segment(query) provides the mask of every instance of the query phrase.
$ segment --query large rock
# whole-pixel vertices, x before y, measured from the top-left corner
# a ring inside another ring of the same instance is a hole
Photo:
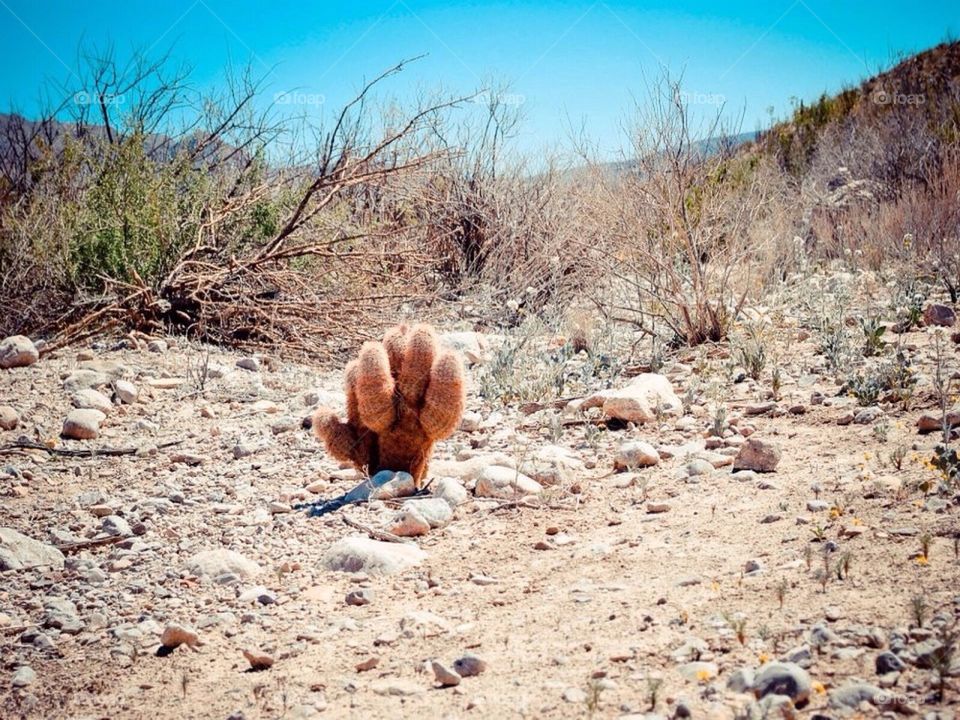
[[[924,414],[918,419],[917,423],[918,431],[921,433],[938,432],[942,431],[944,426],[943,417],[930,414]],[[960,410],[952,410],[947,413],[946,418],[946,425],[951,429],[960,425]]]
[[[63,437],[73,439],[94,439],[98,437],[100,423],[107,417],[104,413],[95,409],[78,409],[70,412],[64,422],[62,433]]]
[[[186,566],[189,572],[198,576],[206,576],[212,578],[228,574],[235,575],[243,579],[254,577],[260,574],[262,570],[257,563],[234,551],[226,549],[215,549],[195,553],[187,562]]]
[[[756,674],[752,688],[758,698],[773,694],[790,697],[794,703],[799,704],[806,702],[809,698],[812,686],[811,679],[808,672],[795,663],[772,662],[763,666]]]
[[[931,326],[953,327],[956,323],[956,312],[949,306],[938,304],[931,304],[924,310],[924,321],[926,325]]]
[[[16,335],[5,338],[0,344],[0,367],[5,369],[29,366],[39,361],[39,353],[30,338],[20,335]]]
[[[643,441],[634,440],[623,443],[615,455],[614,462],[615,470],[626,470],[653,466],[659,463],[660,457],[657,451],[650,444]]]
[[[774,472],[781,458],[780,448],[776,444],[751,436],[741,447],[733,463],[733,472],[744,470],[751,470],[757,472]]]
[[[683,404],[675,393],[669,380],[660,374],[646,373],[636,376],[625,388],[605,390],[588,397],[580,407],[584,410],[594,407],[601,407],[606,416],[627,422],[644,423],[655,421],[658,416],[658,409],[660,415],[679,416],[683,414]]]
[[[430,475],[457,478],[464,481],[475,480],[484,469],[492,465],[514,468],[515,464],[514,458],[504,453],[499,452],[474,456],[466,460],[434,460],[430,465]]]
[[[416,545],[376,541],[362,536],[349,536],[334,543],[325,554],[322,561],[324,566],[329,570],[348,572],[363,572],[371,574],[392,574],[417,565],[427,558],[427,554]]]
[[[514,469],[501,466],[494,465],[485,468],[478,474],[474,492],[476,496],[507,499],[513,499],[528,495],[538,495],[542,490],[542,486],[530,477]]]
[[[26,536],[11,528],[0,528],[0,571],[24,569],[35,567],[52,567],[60,570],[64,565],[64,555],[54,547]]]
[[[415,512],[422,518],[427,521],[431,528],[438,528],[446,525],[453,519],[453,511],[451,505],[443,498],[437,498],[413,499],[405,501],[402,507],[403,510],[411,510]]]
[[[456,507],[466,502],[468,498],[468,494],[461,482],[454,478],[446,477],[440,477],[434,479],[431,485],[431,491],[433,496],[443,500],[452,508]]]

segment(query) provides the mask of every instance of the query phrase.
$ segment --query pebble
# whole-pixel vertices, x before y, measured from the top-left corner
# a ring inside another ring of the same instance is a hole
[[[466,654],[454,661],[454,670],[462,677],[470,677],[479,675],[486,671],[488,666],[484,660],[473,654]]]
[[[528,476],[514,469],[502,466],[492,465],[481,470],[477,477],[474,492],[476,496],[506,499],[512,499],[529,495],[537,495],[542,491],[542,487],[539,483]]]
[[[261,651],[243,649],[242,653],[253,671],[261,671],[266,670],[272,667],[274,663],[274,658],[270,655]]]
[[[71,396],[71,403],[75,408],[84,409],[94,409],[106,414],[110,412],[113,408],[113,403],[107,396],[97,390],[88,388],[79,390]]]
[[[875,660],[875,670],[878,675],[885,675],[892,672],[901,672],[906,668],[905,664],[897,655],[889,651],[878,654]]]
[[[616,470],[626,470],[657,465],[660,461],[660,455],[650,444],[643,441],[633,440],[622,444],[615,455],[614,466]]]
[[[33,342],[27,337],[20,335],[14,335],[6,338],[0,342],[0,368],[5,369],[30,366],[39,360],[39,353]]]
[[[101,529],[107,534],[111,536],[128,536],[133,534],[129,523],[122,517],[115,515],[108,515],[101,520]]]
[[[227,549],[215,549],[195,553],[186,563],[187,570],[195,575],[215,578],[225,575],[233,575],[240,578],[250,578],[259,575],[262,570],[260,566],[255,562],[234,551]]]
[[[362,606],[370,604],[375,599],[375,592],[370,588],[359,588],[349,592],[346,596],[345,601],[347,605],[356,606]]]
[[[35,682],[37,676],[34,670],[29,665],[22,665],[14,672],[11,678],[11,685],[16,688],[21,688],[26,687]]]
[[[733,463],[733,471],[750,470],[757,472],[774,472],[781,459],[781,450],[777,445],[771,442],[762,440],[752,435],[741,447]]]
[[[0,429],[5,430],[12,430],[16,428],[20,419],[15,409],[7,405],[0,405]]]
[[[771,694],[788,696],[796,703],[802,703],[809,699],[812,686],[812,682],[808,673],[798,665],[794,663],[771,662],[763,666],[756,674],[753,689],[758,699]]]
[[[241,358],[236,361],[236,367],[242,369],[254,372],[259,372],[261,368],[261,363],[260,359],[254,356],[249,356],[247,357]]]
[[[431,666],[436,682],[443,687],[454,687],[460,684],[462,678],[458,673],[436,660],[431,660]]]
[[[62,434],[65,438],[76,439],[94,439],[99,436],[100,424],[106,417],[104,413],[95,409],[76,409],[69,413],[63,424]]]
[[[160,641],[163,646],[172,649],[184,645],[193,648],[199,645],[199,636],[195,631],[185,626],[176,624],[169,624],[164,629],[161,635]]]
[[[137,401],[139,394],[138,388],[130,381],[120,379],[113,382],[113,386],[115,395],[123,404],[132,404]]]

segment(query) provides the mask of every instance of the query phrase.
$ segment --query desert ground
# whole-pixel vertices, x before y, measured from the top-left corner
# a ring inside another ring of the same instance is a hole
[[[909,357],[910,396],[884,391],[862,398],[835,378],[820,334],[787,302],[749,309],[753,339],[763,338],[766,360],[751,374],[748,353],[733,342],[672,351],[628,363],[631,337],[598,326],[581,339],[529,331],[521,355],[514,334],[473,331],[465,320],[437,328],[465,357],[471,384],[461,429],[436,447],[426,489],[447,509],[422,536],[394,537],[403,503],[438,502],[427,498],[373,500],[313,518],[296,505],[346,493],[361,477],[330,459],[304,423],[318,403],[343,409],[342,372],[285,359],[282,349],[251,356],[170,338],[107,337],[44,354],[30,365],[0,371],[0,405],[9,406],[0,439],[3,455],[0,561],[0,714],[5,718],[567,718],[954,717],[960,700],[957,630],[960,602],[957,486],[929,461],[942,438],[943,399],[957,383],[958,347],[949,327],[923,325],[881,335],[879,360],[859,357],[859,367]],[[799,281],[793,296],[841,288],[860,301],[875,302],[887,289],[873,273],[838,273]],[[79,405],[97,403],[93,388],[108,400],[95,439],[62,438],[64,419]],[[625,401],[650,384],[662,389],[645,408]],[[74,457],[58,451],[128,449],[130,454]],[[840,330],[859,349],[861,330],[847,322]],[[622,405],[650,416],[624,421]]]

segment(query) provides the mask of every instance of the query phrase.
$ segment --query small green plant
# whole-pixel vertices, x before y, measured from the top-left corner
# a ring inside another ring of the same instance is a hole
[[[734,633],[741,646],[746,644],[747,635],[746,631],[747,625],[747,618],[744,616],[737,616],[728,614],[724,614],[724,618],[728,625]]]
[[[835,566],[836,576],[839,581],[842,581],[849,578],[852,561],[852,553],[848,551],[841,555]]]
[[[815,542],[823,543],[826,538],[826,529],[823,525],[818,523],[811,528],[811,532],[813,533]]]
[[[773,399],[779,401],[781,396],[782,386],[782,374],[779,365],[772,370],[771,385],[771,391]]]
[[[860,406],[865,407],[874,405],[879,401],[883,386],[882,382],[876,375],[872,374],[856,373],[848,378],[846,385],[848,394],[855,397]]]
[[[875,356],[881,354],[885,346],[882,337],[887,327],[882,325],[879,317],[875,317],[868,320],[863,318],[860,319],[860,325],[864,338],[863,354],[867,357]]]
[[[960,461],[956,449],[952,449],[945,445],[939,445],[935,448],[932,462],[933,466],[941,472],[947,488],[960,486]]]
[[[910,605],[911,617],[914,626],[918,628],[923,628],[925,623],[929,608],[925,594],[919,594],[911,597]]]
[[[927,560],[930,560],[930,553],[933,538],[929,532],[926,532],[920,536],[921,552],[921,557]]]
[[[648,676],[646,679],[646,688],[647,700],[650,712],[656,709],[658,702],[658,695],[663,682],[662,678],[657,678]]]
[[[767,361],[765,345],[760,333],[755,327],[751,326],[748,330],[748,337],[737,346],[736,351],[742,365],[748,376],[755,380],[759,380]]]
[[[714,407],[714,411],[712,420],[711,433],[716,437],[722,437],[726,426],[727,412],[726,406],[721,402],[717,402]]]
[[[873,427],[872,431],[875,439],[881,444],[885,444],[889,441],[890,423],[884,419],[883,421],[876,423]]]
[[[908,452],[908,446],[901,444],[895,447],[891,452],[889,456],[891,465],[898,471],[901,471]]]
[[[810,571],[812,567],[813,549],[811,545],[807,544],[804,548],[804,558],[806,566],[808,571]]]
[[[945,704],[948,679],[955,670],[954,660],[960,638],[960,631],[957,626],[957,621],[955,620],[949,625],[945,623],[939,626],[936,633],[937,646],[930,655],[931,666],[937,678],[937,698],[941,704]]]
[[[783,609],[787,592],[788,586],[787,580],[784,578],[780,580],[780,581],[776,587],[776,594],[779,606],[781,610]]]

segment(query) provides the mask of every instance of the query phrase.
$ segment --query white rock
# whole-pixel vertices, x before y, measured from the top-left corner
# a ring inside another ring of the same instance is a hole
[[[255,562],[234,551],[226,549],[216,549],[198,552],[187,561],[186,567],[191,574],[213,578],[229,573],[244,578],[256,577],[262,571],[261,567]]]
[[[461,431],[470,433],[478,431],[481,427],[482,417],[480,414],[472,411],[465,411],[461,419],[460,428]]]
[[[402,537],[413,537],[426,535],[431,528],[430,523],[418,513],[416,509],[412,508],[404,508],[399,511],[392,522],[387,526],[387,531],[395,535]]]
[[[6,337],[0,344],[0,368],[7,369],[17,367],[24,367],[36,363],[39,359],[39,353],[33,342],[27,337],[20,335]]]
[[[64,555],[54,547],[24,535],[11,528],[0,528],[0,571],[25,569],[35,567],[52,567],[56,569],[62,569],[64,565]]]
[[[114,408],[110,398],[96,390],[92,389],[83,389],[78,391],[71,396],[71,402],[75,408],[84,409],[94,409],[106,414]]]
[[[133,404],[137,399],[139,394],[138,389],[132,382],[125,380],[116,380],[113,386],[117,397],[123,404]]]
[[[451,624],[444,618],[432,612],[423,610],[415,610],[406,614],[400,621],[400,631],[403,636],[409,638],[416,637],[421,638],[438,636],[450,632]]]
[[[538,449],[532,458],[524,462],[521,466],[521,471],[543,485],[553,485],[572,482],[577,474],[585,470],[585,466],[582,460],[566,447],[555,445],[549,445]]]
[[[468,331],[464,332],[453,332],[440,335],[441,344],[462,354],[467,363],[474,365],[481,365],[487,362],[489,358],[489,343],[482,333]]]
[[[5,430],[12,430],[16,428],[19,423],[19,417],[15,409],[6,405],[2,405],[0,408],[0,429]]]
[[[100,423],[107,417],[104,413],[95,409],[77,409],[70,412],[64,422],[62,433],[63,437],[74,439],[93,439],[98,437]]]
[[[103,373],[87,369],[80,369],[74,371],[67,376],[63,382],[63,389],[69,393],[75,393],[81,390],[88,389],[94,389],[108,385],[110,381],[110,377]]]
[[[660,462],[660,455],[652,445],[643,441],[633,440],[624,443],[618,450],[614,460],[615,469],[620,470],[654,466]]]
[[[451,460],[435,460],[430,465],[430,470],[433,475],[458,478],[464,481],[475,480],[486,467],[493,465],[512,468],[516,466],[513,458],[506,453],[494,453],[479,455],[466,460],[457,461]]]
[[[11,678],[11,685],[14,687],[20,688],[28,686],[36,681],[36,672],[29,666],[25,665],[18,668],[13,674]]]
[[[662,375],[651,373],[637,375],[626,387],[601,391],[586,399],[581,405],[582,411],[594,407],[602,407],[604,414],[609,417],[620,419],[627,422],[642,423],[656,421],[658,407],[661,415],[672,416],[680,416],[683,412],[683,404],[674,392],[670,381]]]
[[[405,501],[402,507],[405,510],[409,509],[415,511],[422,518],[428,522],[431,528],[439,528],[448,524],[453,519],[453,511],[450,504],[445,500],[441,498],[426,498],[424,499],[413,499]]]
[[[363,536],[349,536],[334,543],[323,556],[322,564],[329,570],[349,572],[365,572],[371,574],[392,574],[417,565],[427,558],[427,554],[416,545],[385,542],[373,540]]]
[[[479,497],[487,497],[511,499],[528,495],[536,495],[542,491],[542,487],[538,482],[514,469],[496,465],[492,465],[481,470],[476,479],[475,495]]]
[[[457,479],[448,477],[440,477],[434,479],[431,485],[431,490],[434,497],[441,498],[452,508],[456,507],[466,502],[468,498],[467,490],[464,487]]]

